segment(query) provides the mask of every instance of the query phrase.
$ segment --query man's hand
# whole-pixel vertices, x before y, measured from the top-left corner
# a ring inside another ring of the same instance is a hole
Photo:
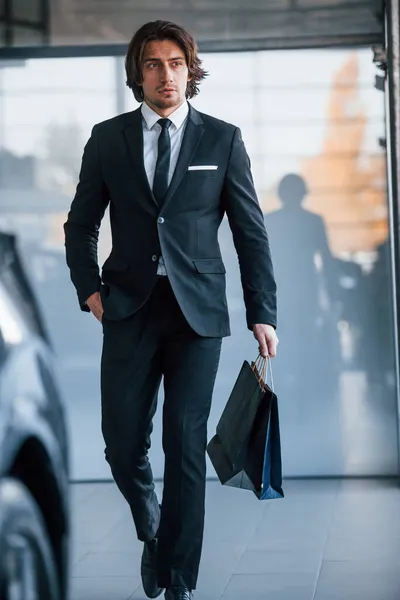
[[[267,356],[271,357],[275,357],[277,352],[277,346],[279,341],[274,328],[270,325],[264,324],[255,324],[253,327],[253,333],[259,344],[259,352],[265,359]]]
[[[87,300],[86,303],[90,310],[99,321],[102,322],[102,319],[104,311],[103,308],[100,295],[100,292],[96,292],[90,296]]]

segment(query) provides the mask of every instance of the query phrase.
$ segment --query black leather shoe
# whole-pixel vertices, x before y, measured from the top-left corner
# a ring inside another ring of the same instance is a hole
[[[193,600],[194,596],[190,590],[184,587],[176,586],[172,586],[167,589],[165,596],[165,600]]]
[[[158,541],[156,537],[152,540],[144,543],[141,565],[141,574],[143,587],[146,594],[149,598],[156,598],[161,595],[164,589],[159,587],[157,583],[157,561]]]

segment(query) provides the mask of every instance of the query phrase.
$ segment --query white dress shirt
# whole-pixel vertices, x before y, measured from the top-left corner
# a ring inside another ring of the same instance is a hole
[[[158,140],[161,130],[161,126],[157,123],[161,117],[144,102],[141,107],[143,128],[143,152],[144,166],[151,190],[153,186],[156,165],[158,152]],[[188,104],[186,101],[168,117],[172,123],[169,129],[171,144],[171,154],[168,178],[168,186],[171,182],[179,156],[189,110]],[[162,257],[159,258],[157,275],[167,275],[165,266]]]

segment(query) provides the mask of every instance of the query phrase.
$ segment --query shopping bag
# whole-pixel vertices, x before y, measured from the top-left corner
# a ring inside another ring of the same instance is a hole
[[[273,389],[272,369],[270,360],[259,356],[255,362],[250,365],[247,361],[244,362],[217,427],[216,434],[207,445],[207,452],[222,484],[252,491],[260,500],[278,498],[283,498],[281,452],[278,405],[277,397]],[[271,381],[271,387],[266,383],[267,363]]]

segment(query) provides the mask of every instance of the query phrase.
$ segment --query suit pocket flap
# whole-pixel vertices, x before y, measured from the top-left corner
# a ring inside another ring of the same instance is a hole
[[[226,271],[225,267],[221,258],[204,258],[202,259],[194,259],[193,262],[197,272],[203,274],[208,274],[217,273],[224,274]]]

